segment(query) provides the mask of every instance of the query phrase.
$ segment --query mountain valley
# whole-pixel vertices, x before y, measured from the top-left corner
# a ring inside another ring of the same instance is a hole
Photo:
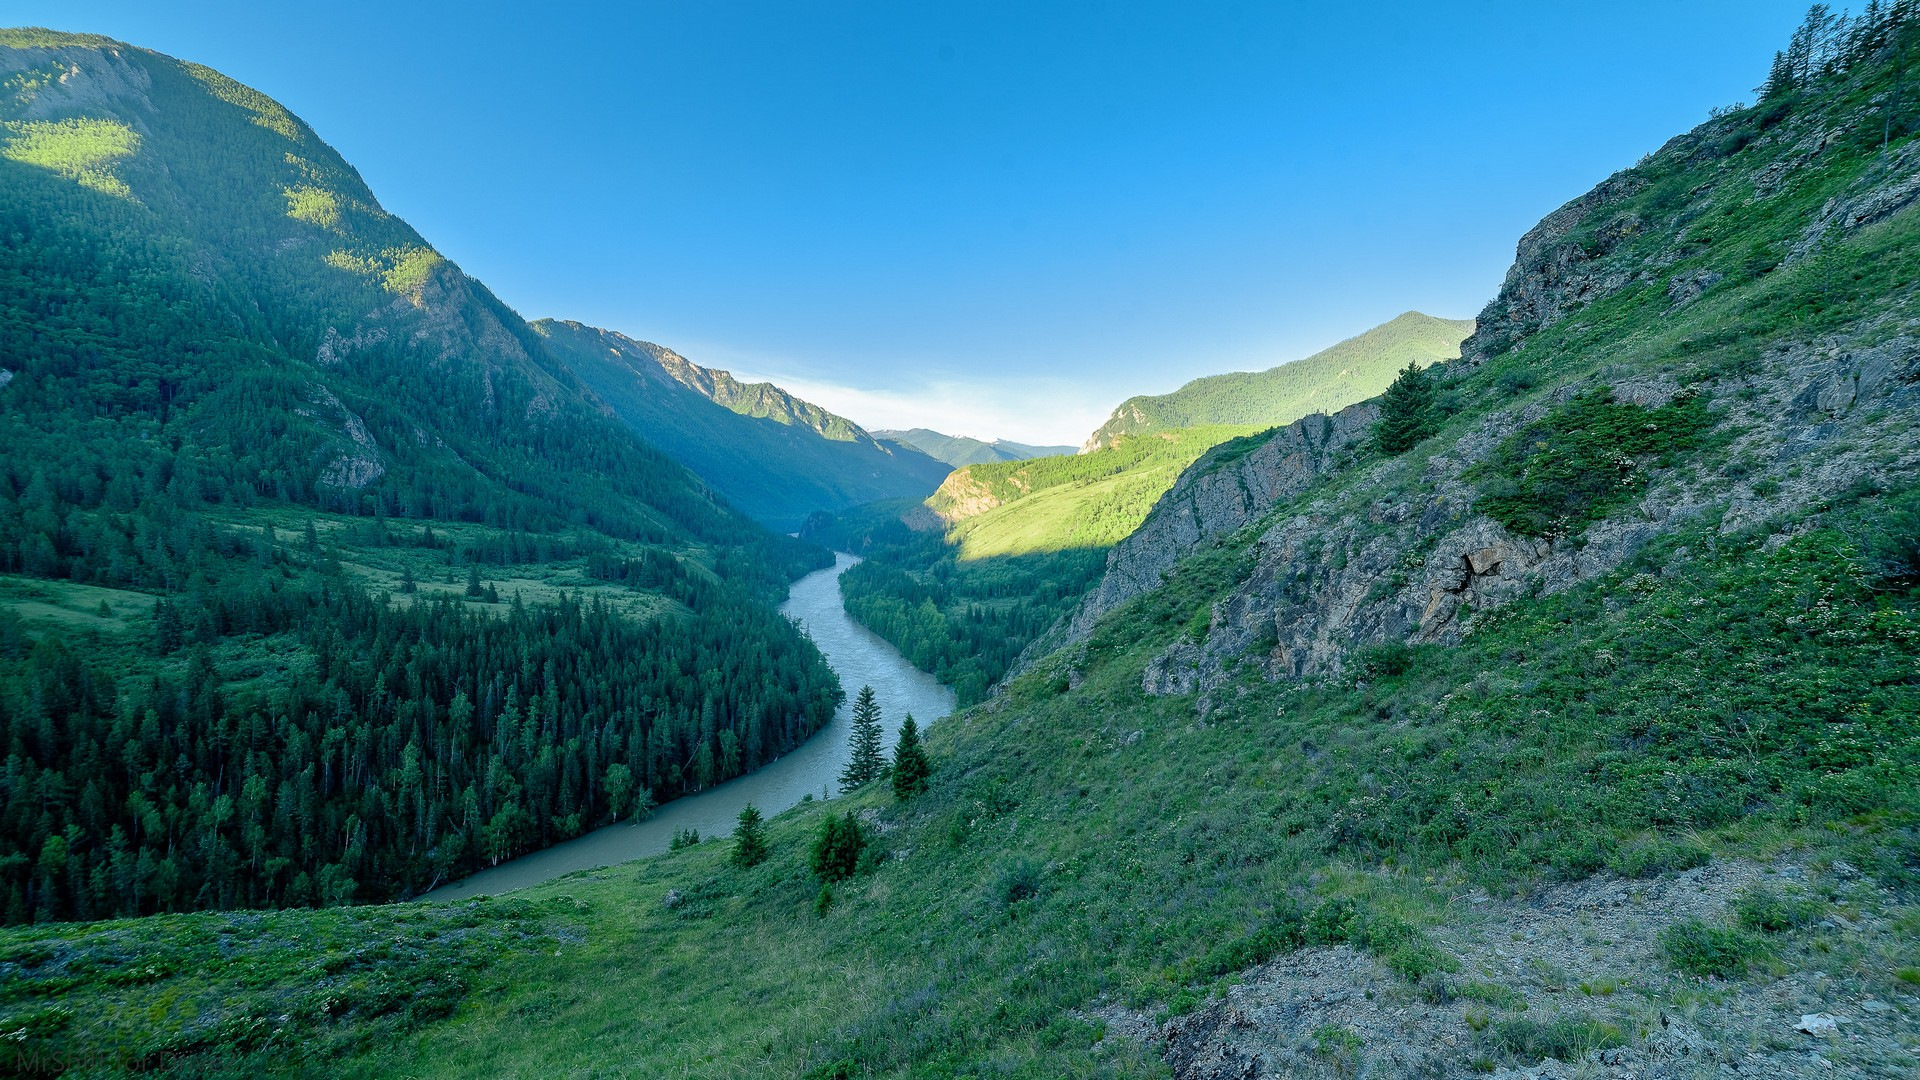
[[[1920,103],[1920,6],[1901,0],[1842,21],[1816,6],[1759,89],[1560,207],[1519,238],[1500,289],[1473,321],[1407,314],[1300,361],[1126,399],[1079,450],[875,429],[608,329],[520,317],[381,206],[353,168],[279,104],[210,70],[100,37],[0,30],[0,904],[0,1073],[28,1076],[433,1076],[1443,1078],[1905,1077],[1920,1069]],[[853,780],[722,837],[677,836],[669,852],[474,900],[412,901],[431,886],[724,783],[805,742],[855,695],[777,604],[837,550],[863,558],[839,577],[845,612],[954,691],[960,711],[920,730],[927,771]]]

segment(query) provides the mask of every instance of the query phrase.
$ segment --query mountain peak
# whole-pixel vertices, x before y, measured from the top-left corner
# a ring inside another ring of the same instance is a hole
[[[1135,396],[1124,401],[1081,447],[1082,454],[1114,445],[1123,437],[1158,430],[1218,424],[1272,426],[1290,423],[1314,412],[1332,412],[1381,392],[1399,369],[1410,363],[1425,365],[1459,357],[1461,342],[1475,329],[1473,320],[1448,320],[1409,310],[1382,324],[1307,357],[1258,372],[1236,372],[1196,379],[1169,394]]]

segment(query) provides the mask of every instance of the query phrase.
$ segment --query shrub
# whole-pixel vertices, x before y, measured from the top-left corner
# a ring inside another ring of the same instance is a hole
[[[1044,867],[1035,860],[1022,856],[1005,862],[999,869],[992,887],[992,896],[1003,910],[1010,910],[1018,903],[1037,897],[1042,890],[1044,878]]]
[[[1495,1045],[1509,1057],[1532,1065],[1550,1058],[1568,1063],[1580,1062],[1591,1051],[1624,1046],[1626,1041],[1622,1030],[1615,1025],[1584,1016],[1560,1015],[1544,1022],[1522,1017],[1505,1019],[1492,1026],[1488,1036]]]
[[[1736,929],[1713,926],[1697,920],[1686,920],[1665,928],[1659,936],[1662,953],[1667,962],[1677,970],[1702,977],[1730,977],[1743,974],[1767,954],[1766,944],[1760,938]]]
[[[1655,877],[1665,873],[1695,868],[1711,861],[1711,853],[1700,844],[1660,839],[1618,852],[1606,865],[1620,876],[1637,879]]]
[[[1613,401],[1611,390],[1602,388],[1582,394],[1506,440],[1470,474],[1482,490],[1474,508],[1495,518],[1512,531],[1529,536],[1571,536],[1637,497],[1649,482],[1652,469],[1670,466],[1678,455],[1699,446],[1714,421],[1700,396],[1684,393],[1657,410]]]
[[[1784,894],[1766,885],[1753,885],[1742,891],[1734,908],[1738,923],[1747,930],[1771,934],[1809,926],[1820,917],[1824,906],[1813,898]]]

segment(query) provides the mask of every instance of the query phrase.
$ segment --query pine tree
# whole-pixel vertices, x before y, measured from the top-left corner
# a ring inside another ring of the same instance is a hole
[[[478,564],[470,564],[465,594],[468,598],[475,599],[483,598],[485,594],[482,584]]]
[[[765,860],[770,852],[763,817],[756,807],[749,803],[741,810],[733,835],[735,846],[731,856],[732,865],[741,868],[749,868]]]
[[[1434,433],[1438,427],[1434,399],[1434,388],[1431,374],[1412,361],[1401,371],[1382,397],[1380,418],[1374,429],[1375,442],[1383,452],[1395,455],[1405,452]]]
[[[892,770],[892,784],[897,800],[905,801],[926,790],[930,766],[930,762],[920,742],[916,723],[909,713],[902,724],[896,744]]]
[[[810,867],[823,882],[828,884],[851,877],[858,867],[860,857],[866,843],[866,836],[859,822],[851,813],[825,818],[815,839],[810,856]]]
[[[881,748],[882,736],[880,713],[872,687],[868,684],[859,691],[852,712],[851,756],[839,779],[842,793],[851,792],[881,775],[886,767]]]

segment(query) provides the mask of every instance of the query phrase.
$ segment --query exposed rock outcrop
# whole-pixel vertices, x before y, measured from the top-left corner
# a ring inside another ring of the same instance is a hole
[[[1391,473],[1407,463],[1384,464],[1366,491],[1397,492],[1362,503],[1352,499],[1311,504],[1272,522],[1252,546],[1251,573],[1216,605],[1203,641],[1175,643],[1149,665],[1142,686],[1149,693],[1200,693],[1202,711],[1240,663],[1255,662],[1269,678],[1293,678],[1338,671],[1354,649],[1387,642],[1452,643],[1464,635],[1474,616],[1530,594],[1556,592],[1615,570],[1657,537],[1711,511],[1719,513],[1723,530],[1750,527],[1780,512],[1816,506],[1854,485],[1920,470],[1920,444],[1911,437],[1920,416],[1920,338],[1903,336],[1858,349],[1838,340],[1784,349],[1768,358],[1765,373],[1712,388],[1720,429],[1734,435],[1730,455],[1751,470],[1738,479],[1677,471],[1659,478],[1631,510],[1595,524],[1578,538],[1543,539],[1517,535],[1472,508],[1479,490],[1464,474],[1504,439],[1588,387],[1570,383],[1524,408],[1491,415],[1444,454],[1432,457],[1415,483]],[[1138,534],[1117,548],[1109,565],[1126,568],[1074,617],[1075,634],[1090,632],[1098,602],[1114,603],[1205,538],[1219,536],[1271,506],[1240,504],[1212,527]],[[1616,400],[1653,408],[1671,399],[1679,387],[1669,379],[1645,378],[1613,384]]]

